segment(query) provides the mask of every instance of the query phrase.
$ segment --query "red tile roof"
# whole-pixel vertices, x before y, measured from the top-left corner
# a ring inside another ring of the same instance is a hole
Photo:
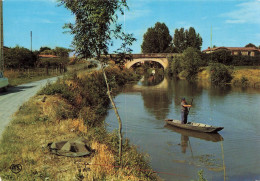
[[[209,51],[215,51],[219,49],[225,49],[233,51],[237,51],[235,50],[240,51],[260,51],[260,49],[258,49],[254,47],[220,47],[212,48],[212,50],[209,46],[208,49],[202,51],[202,52]]]
[[[52,55],[41,55],[40,53],[39,57],[46,58],[58,58],[58,56]]]

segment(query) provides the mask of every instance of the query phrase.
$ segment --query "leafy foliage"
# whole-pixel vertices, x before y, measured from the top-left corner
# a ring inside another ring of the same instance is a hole
[[[257,48],[256,45],[255,45],[251,43],[248,44],[244,47],[250,47]]]
[[[133,40],[125,37],[132,37],[132,34],[120,34],[121,30],[121,25],[116,23],[117,19],[116,13],[119,11],[123,15],[123,11],[122,7],[127,7],[126,1],[122,0],[123,1],[113,0],[107,1],[101,0],[79,1],[60,0],[60,5],[64,5],[66,8],[70,9],[72,13],[76,16],[75,24],[69,23],[63,27],[70,29],[70,33],[75,35],[72,44],[74,45],[76,53],[81,56],[85,58],[96,57],[100,60],[100,54],[108,54],[108,49],[111,44],[113,44],[112,38],[127,40]],[[126,44],[131,44],[131,42],[126,42]]]
[[[214,85],[222,85],[228,83],[232,80],[231,72],[225,65],[218,63],[214,63],[210,65],[210,75],[211,73],[210,77],[211,81]]]
[[[175,76],[176,76],[179,74],[188,79],[189,80],[194,79],[197,73],[198,73],[199,67],[203,65],[204,64],[202,58],[201,60],[201,55],[199,51],[197,49],[190,47],[183,52],[183,55],[174,57],[170,60],[170,64],[168,72],[168,74]]]
[[[170,36],[168,27],[163,23],[157,22],[154,27],[150,27],[144,35],[143,38],[143,42],[141,46],[142,52],[145,53],[163,53],[169,51],[170,44],[172,40],[171,36]]]
[[[187,71],[187,77],[188,79],[192,79],[197,73],[201,64],[202,61],[200,55],[199,51],[197,49],[190,47],[183,52],[183,56],[182,58],[181,65],[182,69]]]
[[[220,50],[216,51],[208,55],[208,57],[210,60],[210,62],[217,63],[221,63],[226,65],[230,65],[232,64],[232,60],[231,51],[225,50]]]
[[[169,60],[169,64],[168,73],[169,75],[174,76],[176,77],[182,70],[181,64],[180,63],[182,60],[183,59],[179,56],[173,56],[175,57],[170,57]]]
[[[5,66],[8,68],[26,68],[33,67],[35,64],[37,60],[37,56],[32,52],[28,49],[27,49],[23,47],[17,46],[13,48],[6,49],[4,55],[5,62]]]
[[[189,30],[184,30],[184,28],[180,28],[180,31],[179,29],[175,29],[175,33],[173,39],[173,44],[175,48],[178,53],[182,53],[183,51],[189,47],[192,47],[196,49],[200,50],[202,45],[202,39],[199,33],[197,34],[194,28],[192,27],[190,27]]]

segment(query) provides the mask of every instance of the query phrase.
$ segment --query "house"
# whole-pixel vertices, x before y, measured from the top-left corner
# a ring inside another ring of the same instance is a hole
[[[224,50],[231,51],[231,55],[237,55],[252,56],[252,57],[260,55],[260,49],[258,49],[254,47],[220,47],[212,48],[208,47],[208,49],[201,51],[205,53],[210,53],[220,50]]]

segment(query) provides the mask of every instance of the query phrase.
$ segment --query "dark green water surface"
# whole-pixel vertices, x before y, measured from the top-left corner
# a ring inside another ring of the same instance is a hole
[[[251,181],[260,180],[260,90],[252,89],[246,89],[227,87],[221,88],[207,87],[200,85],[200,83],[193,84],[183,80],[170,80],[165,78],[155,85],[142,80],[135,85],[131,85],[124,87],[122,91],[115,99],[116,104],[123,122],[123,128],[124,136],[130,139],[132,143],[138,146],[140,151],[150,154],[150,160],[153,170],[159,172],[159,176],[166,180],[196,180],[199,170],[203,169],[205,177],[209,180],[217,180]],[[188,103],[193,99],[193,106],[190,111],[188,121],[198,122],[218,126],[222,126],[225,128],[217,134],[206,134],[188,131],[167,126],[165,126],[164,119],[180,119],[180,98],[185,97]],[[110,131],[118,128],[117,120],[113,110],[111,109],[106,119]]]

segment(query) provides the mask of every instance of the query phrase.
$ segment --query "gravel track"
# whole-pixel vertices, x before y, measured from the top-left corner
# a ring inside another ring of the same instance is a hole
[[[54,78],[50,78],[34,82],[21,85],[14,87],[8,88],[7,92],[0,92],[0,139],[5,128],[9,123],[12,119],[12,115],[19,109],[19,107],[27,101],[39,91],[42,87],[46,85],[47,82],[53,82],[57,80],[57,77],[52,77]]]

